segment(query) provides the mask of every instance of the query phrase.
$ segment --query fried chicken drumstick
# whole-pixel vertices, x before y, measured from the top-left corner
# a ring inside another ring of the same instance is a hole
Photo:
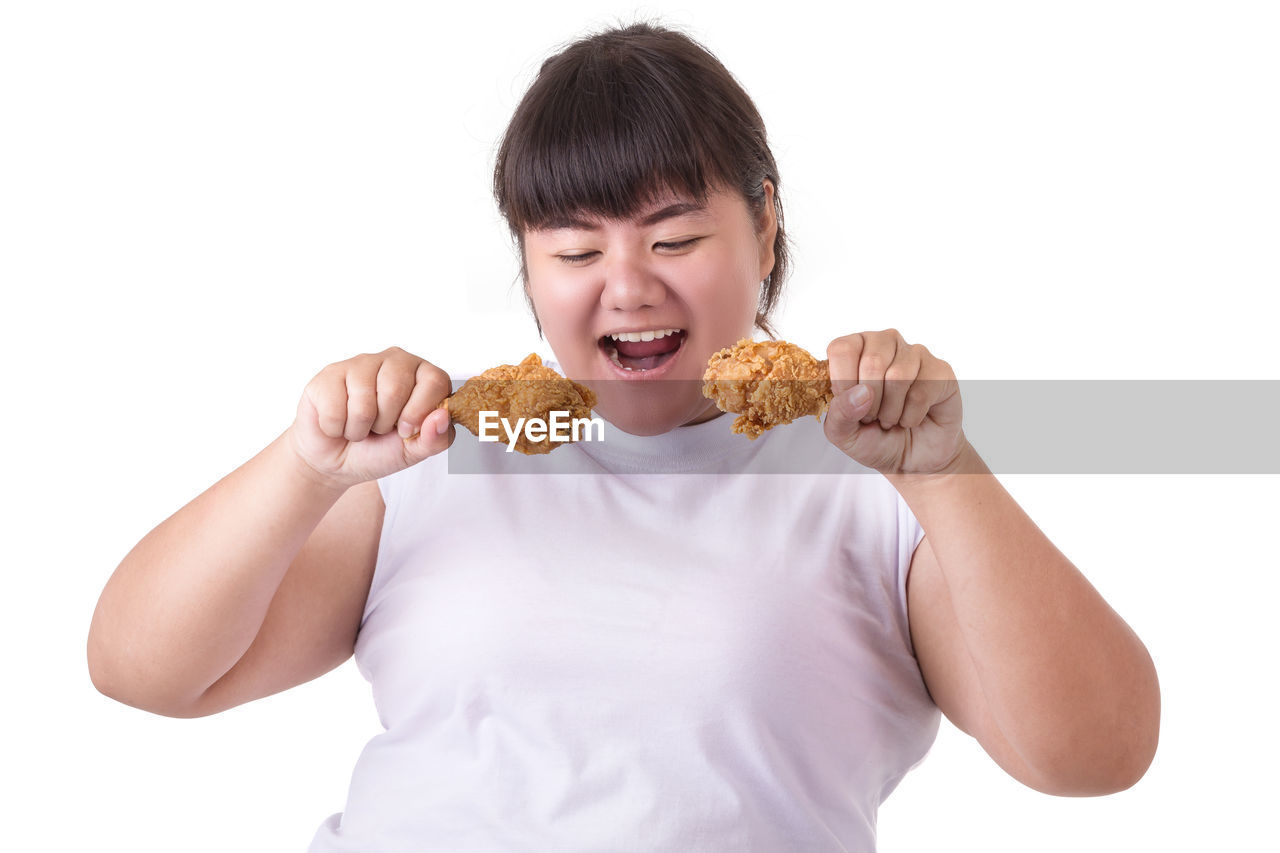
[[[768,429],[806,415],[822,416],[832,397],[827,360],[820,361],[798,346],[782,341],[755,341],[743,339],[733,346],[719,351],[710,357],[704,376],[703,394],[714,401],[721,410],[740,415],[731,426],[732,432],[745,434],[753,440]]]
[[[589,418],[592,407],[596,404],[596,395],[592,390],[562,376],[551,368],[544,365],[538,355],[531,354],[517,365],[500,365],[469,379],[439,406],[449,411],[451,420],[464,426],[474,434],[479,435],[479,411],[490,411],[514,425],[520,418],[550,420],[550,412],[567,411],[570,418]],[[547,453],[566,442],[553,442],[547,437],[531,441],[522,430],[515,444],[515,450],[530,455]]]

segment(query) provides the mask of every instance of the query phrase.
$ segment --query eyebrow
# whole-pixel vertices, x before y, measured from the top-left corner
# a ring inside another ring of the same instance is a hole
[[[638,224],[648,227],[669,219],[689,215],[706,216],[706,205],[698,202],[683,201],[668,205],[641,218]],[[538,230],[555,230],[568,228],[591,231],[599,230],[600,226],[595,222],[570,215],[563,217],[557,217],[550,220]]]

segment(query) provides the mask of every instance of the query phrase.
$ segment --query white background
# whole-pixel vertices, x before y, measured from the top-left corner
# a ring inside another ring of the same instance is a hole
[[[120,558],[147,530],[284,430],[303,384],[325,363],[396,343],[458,373],[544,349],[521,302],[513,253],[488,193],[493,151],[506,119],[540,61],[558,45],[599,25],[651,15],[704,41],[747,86],[770,126],[797,264],[777,326],[782,336],[817,350],[835,335],[894,326],[951,362],[962,378],[1280,378],[1270,297],[1280,283],[1280,27],[1272,4],[1231,2],[919,3],[687,3],[674,4],[221,2],[7,3],[0,12],[0,278],[3,287],[4,609],[3,848],[16,850],[302,850],[324,816],[342,809],[350,770],[363,743],[379,730],[367,687],[350,663],[309,685],[208,719],[171,721],[116,704],[93,691],[84,662],[84,640],[97,594]],[[1275,715],[1276,477],[1017,476],[1001,480],[1146,641],[1161,672],[1164,704],[1161,751],[1147,777],[1132,790],[1103,799],[1052,799],[1005,777],[972,741],[945,724],[933,753],[881,810],[881,850],[1255,849],[1271,836],[1278,746]],[[1156,430],[1174,418],[1203,423],[1203,454],[1232,439],[1232,412],[1202,410],[1194,399],[1115,430]]]

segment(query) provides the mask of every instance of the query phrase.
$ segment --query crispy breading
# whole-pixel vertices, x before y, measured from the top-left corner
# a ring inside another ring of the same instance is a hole
[[[704,376],[703,394],[714,401],[721,410],[740,415],[731,426],[732,432],[746,434],[751,440],[774,426],[808,415],[819,417],[825,412],[832,396],[827,360],[817,360],[801,347],[782,341],[755,341],[743,339],[733,346],[719,351],[710,357]]]
[[[502,365],[490,369],[468,380],[439,406],[448,410],[453,421],[464,426],[474,434],[479,434],[479,411],[493,411],[513,425],[521,418],[538,418],[549,422],[551,411],[568,411],[570,418],[589,418],[596,401],[596,394],[585,386],[563,377],[551,368],[544,365],[537,354],[531,354],[517,365]],[[531,442],[522,430],[515,444],[514,450],[530,455],[547,453],[566,442],[554,442],[546,438]]]

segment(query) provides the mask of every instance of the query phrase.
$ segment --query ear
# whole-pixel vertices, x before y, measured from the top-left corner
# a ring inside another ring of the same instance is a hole
[[[767,278],[773,271],[775,264],[774,248],[778,227],[775,203],[775,188],[771,180],[765,179],[762,183],[764,198],[761,211],[756,218],[756,226],[760,259],[760,280]]]

